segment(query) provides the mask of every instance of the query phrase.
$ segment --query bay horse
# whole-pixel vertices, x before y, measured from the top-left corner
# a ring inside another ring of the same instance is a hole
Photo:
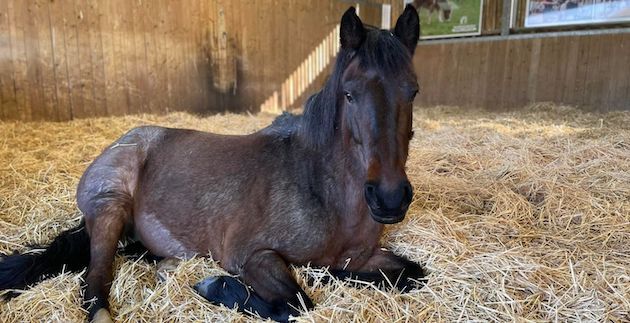
[[[0,261],[0,290],[21,288],[64,270],[80,270],[88,266],[84,296],[90,322],[111,322],[108,297],[113,275],[113,262],[119,241],[129,239],[140,242],[151,254],[168,259],[211,255],[231,276],[208,277],[194,286],[195,290],[210,302],[284,322],[315,306],[291,274],[288,264],[328,267],[332,277],[351,278],[381,284],[389,282],[403,292],[419,286],[425,274],[421,266],[380,247],[379,242],[384,226],[402,221],[412,200],[413,192],[405,172],[409,141],[412,136],[412,103],[419,88],[411,60],[419,35],[419,18],[415,9],[407,5],[392,32],[365,27],[352,7],[343,14],[340,26],[340,48],[332,74],[321,91],[308,99],[302,116],[284,114],[262,131],[243,136],[220,135],[190,130],[146,126],[133,129],[106,148],[84,172],[77,189],[77,201],[84,218],[78,227],[62,233],[44,251],[6,256]]]

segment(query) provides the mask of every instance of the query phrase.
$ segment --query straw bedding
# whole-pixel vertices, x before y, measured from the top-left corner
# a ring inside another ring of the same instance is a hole
[[[385,246],[420,263],[430,270],[428,286],[407,294],[380,291],[368,285],[357,290],[338,283],[308,287],[304,282],[306,275],[321,277],[323,272],[306,268],[293,269],[318,307],[297,320],[306,322],[528,321],[628,321],[630,306],[630,113],[589,114],[567,107],[539,104],[517,112],[503,113],[444,107],[417,109],[414,118],[415,137],[411,144],[408,175],[415,188],[414,201],[405,222],[388,228],[382,242]],[[204,117],[175,113],[163,116],[146,115],[80,120],[64,123],[0,123],[0,252],[25,251],[28,243],[46,243],[61,231],[77,224],[80,216],[73,197],[81,172],[106,145],[133,126],[148,123],[226,133],[250,133],[270,123],[272,116],[225,115]],[[194,293],[190,286],[206,276],[224,273],[211,259],[193,259],[182,263],[161,282],[156,281],[155,264],[118,258],[116,262],[116,276],[110,296],[114,320],[123,322],[194,321],[256,321],[235,311],[210,305]],[[10,302],[0,301],[0,322],[31,321],[79,322],[85,320],[80,291],[81,273],[64,273],[25,291]]]

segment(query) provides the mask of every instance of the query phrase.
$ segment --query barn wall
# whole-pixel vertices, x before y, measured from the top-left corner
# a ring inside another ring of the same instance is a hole
[[[517,108],[532,102],[548,101],[578,106],[586,109],[604,111],[630,108],[630,28],[606,30],[550,33],[502,37],[492,37],[420,42],[414,60],[422,91],[417,100],[420,105],[452,105],[486,107],[492,109],[504,109]]]
[[[44,0],[0,0],[0,119],[37,120],[57,120],[148,112],[155,113],[178,110],[205,113],[229,110],[235,112],[277,109],[280,104],[299,105],[307,94],[322,84],[338,43],[337,39],[331,40],[342,13],[354,2],[307,0],[183,0],[179,1],[159,0],[56,1]],[[370,1],[371,5],[389,1]]]

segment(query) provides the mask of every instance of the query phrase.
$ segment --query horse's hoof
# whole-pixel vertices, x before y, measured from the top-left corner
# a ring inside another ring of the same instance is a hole
[[[109,311],[103,308],[100,308],[96,313],[90,323],[113,323],[113,321],[111,318]]]
[[[194,288],[200,295],[205,296],[216,287],[215,284],[220,278],[220,276],[211,276],[207,278],[194,285]]]
[[[172,272],[176,270],[180,262],[180,260],[175,258],[169,258],[161,261],[157,263],[156,277],[158,282],[165,282],[167,279],[169,271],[170,272]]]

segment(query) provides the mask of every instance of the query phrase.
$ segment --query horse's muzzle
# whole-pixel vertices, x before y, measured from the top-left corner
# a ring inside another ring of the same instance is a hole
[[[401,182],[396,189],[387,191],[383,190],[377,183],[372,182],[368,182],[365,184],[364,193],[369,210],[371,215],[375,221],[385,224],[392,224],[400,222],[403,220],[413,197],[413,189],[408,181]]]

